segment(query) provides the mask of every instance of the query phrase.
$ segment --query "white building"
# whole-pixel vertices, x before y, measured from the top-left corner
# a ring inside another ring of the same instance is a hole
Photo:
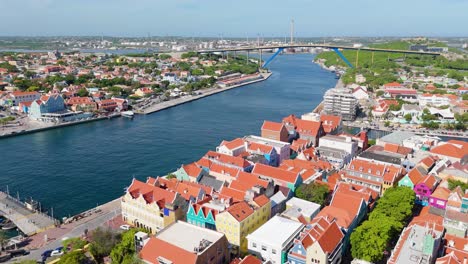
[[[298,212],[304,217],[307,222],[309,222],[319,213],[321,205],[319,204],[308,201],[295,197],[293,197],[286,202],[286,209],[285,213],[290,210],[294,210]]]
[[[351,161],[352,157],[354,157],[358,149],[358,143],[350,137],[335,136],[331,135],[327,135],[320,138],[318,150],[320,157],[324,158],[329,162],[336,168],[342,168],[343,166]]]
[[[29,102],[37,100],[42,96],[37,92],[27,92],[15,91],[10,94],[10,97],[14,106],[18,106],[20,103],[25,102]]]
[[[279,157],[278,163],[280,164],[282,161],[290,158],[290,143],[275,140],[257,136],[250,135],[243,138],[246,142],[250,143],[254,142],[259,144],[272,146],[275,150]]]
[[[282,264],[282,255],[287,253],[292,246],[294,238],[304,229],[304,225],[298,222],[279,216],[275,216],[252,233],[247,236],[249,253],[255,255],[265,261],[269,261],[273,264]]]
[[[423,106],[429,105],[439,107],[445,105],[450,105],[450,100],[449,98],[439,94],[420,94],[418,100],[419,98],[419,103],[422,107]]]
[[[358,83],[362,83],[366,82],[366,78],[361,74],[357,74],[355,77],[355,82]]]
[[[344,89],[334,88],[327,91],[324,96],[324,105],[323,110],[326,114],[330,114],[334,115],[341,116],[343,120],[354,120],[356,115],[357,99],[353,95],[351,89]]]
[[[367,92],[363,87],[359,86],[355,88],[354,88],[352,93],[354,97],[358,100],[368,100],[369,98],[369,96]]]

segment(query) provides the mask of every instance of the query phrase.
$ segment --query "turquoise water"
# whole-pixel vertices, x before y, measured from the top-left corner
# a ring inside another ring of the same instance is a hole
[[[276,121],[290,114],[298,115],[313,110],[321,101],[325,91],[336,84],[335,75],[312,63],[313,55],[307,54],[278,56],[269,66],[273,74],[267,81],[242,87],[146,116],[137,116],[132,120],[121,118],[85,124],[0,140],[0,188],[4,190],[8,186],[11,194],[18,192],[22,198],[31,197],[41,202],[43,208],[53,207],[54,215],[58,217],[72,215],[121,196],[133,177],[144,180],[148,176],[164,175],[175,170],[183,164],[197,160],[210,149],[214,149],[224,138],[228,140],[250,134],[259,134],[262,122],[266,119]]]

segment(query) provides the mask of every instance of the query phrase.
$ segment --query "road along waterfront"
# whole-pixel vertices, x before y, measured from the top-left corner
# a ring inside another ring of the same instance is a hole
[[[20,197],[32,197],[42,203],[44,209],[53,207],[56,217],[74,215],[120,196],[133,177],[143,180],[148,176],[164,175],[175,170],[183,164],[194,161],[210,149],[214,149],[223,140],[251,134],[259,134],[263,120],[279,121],[284,117],[290,114],[300,115],[313,110],[322,100],[325,91],[336,84],[335,75],[310,62],[314,55],[306,54],[277,56],[269,67],[273,74],[268,80],[224,92],[149,115],[136,116],[133,120],[122,118],[115,119],[110,122],[93,122],[51,130],[19,137],[12,137],[0,140],[0,146],[4,154],[0,162],[0,188],[5,189],[8,184],[11,194],[19,191]]]

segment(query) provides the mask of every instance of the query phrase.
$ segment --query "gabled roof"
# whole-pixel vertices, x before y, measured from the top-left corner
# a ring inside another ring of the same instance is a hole
[[[442,155],[456,158],[461,159],[466,155],[468,155],[468,143],[466,142],[454,140],[449,140],[444,144],[440,144],[430,150],[431,153],[438,154]]]
[[[399,175],[402,174],[402,169],[399,167],[378,162],[374,161],[370,161],[361,159],[353,159],[346,169],[347,170],[368,174],[381,178],[386,182],[394,182]]]
[[[427,175],[422,178],[418,184],[420,183],[424,183],[429,189],[433,189],[438,182],[437,178],[435,176],[431,175]]]
[[[227,198],[231,198],[235,201],[239,202],[244,200],[245,194],[245,192],[234,189],[227,187],[222,187],[220,191],[220,195],[225,197]]]
[[[181,166],[186,173],[186,174],[192,177],[196,178],[201,174],[202,170],[196,163],[191,163],[189,164]]]
[[[268,121],[264,121],[264,122],[261,129],[263,130],[267,130],[279,132],[283,129],[284,125],[283,123],[280,123]]]
[[[416,169],[418,168],[416,167],[414,168],[408,172],[408,176],[413,184],[414,185],[415,185],[419,182],[424,179],[424,175],[422,174],[420,170]]]
[[[246,172],[240,171],[236,179],[231,182],[229,186],[229,188],[244,192],[251,189],[255,186],[261,186],[265,188],[267,188],[269,184],[268,180],[261,179],[256,175],[251,174]]]
[[[341,116],[329,115],[322,114],[320,117],[320,119],[322,122],[323,127],[325,132],[328,133],[329,133],[336,129],[341,123]]]
[[[220,145],[220,146],[224,146],[229,149],[232,150],[232,149],[236,149],[240,147],[244,146],[245,141],[241,138],[237,138],[231,141],[222,141]]]
[[[317,136],[322,126],[322,123],[320,122],[307,120],[303,120],[298,118],[294,115],[289,115],[291,116],[288,116],[283,119],[283,123],[293,126],[299,134]]]
[[[159,187],[148,184],[135,179],[133,179],[132,184],[128,187],[127,192],[131,195],[133,199],[135,199],[142,196],[148,204],[157,203],[160,208],[164,208],[166,203],[173,203],[177,197],[177,193],[163,189]]]
[[[252,174],[254,174],[279,180],[284,181],[290,183],[296,183],[297,179],[299,176],[299,174],[274,167],[258,163],[256,163],[252,172]]]
[[[234,217],[238,222],[242,222],[244,220],[249,216],[254,213],[254,211],[248,203],[244,201],[241,201],[230,206],[226,211]]]
[[[350,213],[346,210],[337,207],[327,206],[320,211],[316,217],[324,217],[331,220],[336,220],[336,223],[342,228],[348,229],[355,217],[355,216],[350,215]]]
[[[206,158],[212,161],[213,162],[221,163],[227,165],[231,165],[236,166],[242,168],[246,168],[252,165],[246,160],[241,157],[232,156],[212,151],[208,151],[204,156],[204,158]]]
[[[140,256],[143,260],[156,264],[158,257],[162,257],[165,259],[172,261],[173,264],[179,264],[196,263],[197,255],[187,251],[183,249],[172,244],[157,238],[158,237],[151,237],[150,239],[140,252]]]
[[[437,198],[443,200],[447,200],[450,194],[450,190],[447,188],[443,187],[439,185],[432,194],[431,197]]]

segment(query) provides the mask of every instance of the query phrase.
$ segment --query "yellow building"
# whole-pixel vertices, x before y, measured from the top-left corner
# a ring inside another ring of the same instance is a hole
[[[126,193],[121,200],[122,216],[124,221],[128,224],[146,229],[154,234],[178,220],[184,219],[187,208],[187,202],[179,193],[156,186],[156,180],[150,177],[146,183],[133,179],[132,183],[128,188]]]
[[[233,247],[232,253],[247,253],[247,241],[246,236],[268,221],[271,211],[271,202],[264,194],[256,197],[250,202],[243,201],[233,204],[225,211],[216,216],[216,230],[225,234],[229,242]],[[238,251],[240,247],[240,252]]]

